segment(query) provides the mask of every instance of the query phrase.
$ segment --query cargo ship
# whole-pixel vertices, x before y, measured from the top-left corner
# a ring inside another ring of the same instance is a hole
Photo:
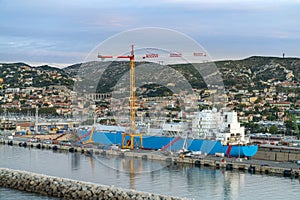
[[[143,135],[143,140],[142,145],[144,149],[150,149],[155,150],[177,152],[183,150],[193,151],[204,155],[221,155],[237,157],[251,157],[255,155],[258,149],[257,145],[249,143],[249,139],[246,138],[244,129],[238,121],[237,113],[234,111],[217,111],[215,108],[210,110],[203,110],[195,113],[190,127],[188,123],[183,122],[175,123],[164,123],[160,129],[154,129],[148,128],[146,132]],[[104,145],[110,145],[121,146],[122,142],[122,135],[127,131],[122,127],[116,126],[94,125],[92,128],[79,130],[79,134],[82,142],[92,141]],[[136,146],[140,146],[140,138],[135,138],[134,142]],[[126,141],[130,141],[128,137]]]

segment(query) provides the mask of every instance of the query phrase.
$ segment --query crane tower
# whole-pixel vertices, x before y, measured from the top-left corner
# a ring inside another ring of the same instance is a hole
[[[134,45],[132,45],[131,48],[131,53],[132,54],[123,56],[125,55],[116,56],[116,58],[125,58],[130,60],[130,130],[128,133],[126,132],[122,134],[122,148],[127,148],[134,149],[135,147],[134,145],[135,137],[139,137],[140,141],[139,148],[143,148],[142,139],[142,134],[140,133],[136,133],[135,117],[136,113],[136,108],[135,104],[136,98],[135,92],[136,94],[135,81],[135,72],[134,53]],[[104,59],[107,58],[113,58],[113,56],[108,56],[98,55],[98,58]],[[129,140],[125,141],[127,136],[131,137],[130,138]]]
[[[118,56],[106,55],[98,55],[98,59],[99,58],[103,60],[105,59],[120,58],[129,59],[130,61],[130,131],[122,134],[122,148],[127,148],[134,149],[135,147],[135,137],[139,137],[140,141],[139,148],[143,148],[143,141],[142,134],[140,133],[136,133],[136,122],[135,124],[136,107],[135,103],[136,101],[136,97],[135,76],[135,58],[134,45],[131,46],[131,51],[130,55],[122,55]],[[144,56],[143,55],[142,59],[151,58],[155,59],[162,56],[157,53],[153,53],[149,52]],[[171,52],[167,51],[169,53],[169,57],[174,59],[183,57],[183,55],[182,54],[175,51],[174,52],[170,51]],[[194,52],[189,56],[197,57],[201,56],[206,57],[206,53],[204,52]],[[125,141],[128,137],[129,135],[129,140]],[[162,61],[158,61],[162,63],[164,62]]]

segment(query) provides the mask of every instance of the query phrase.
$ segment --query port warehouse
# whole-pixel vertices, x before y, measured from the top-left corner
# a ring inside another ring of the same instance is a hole
[[[267,135],[265,136],[258,135],[254,136],[251,136],[250,139],[252,143],[255,143],[259,145],[258,152],[253,157],[254,159],[265,160],[277,161],[284,162],[295,162],[299,160],[300,160],[300,140],[296,140],[292,138],[286,137],[284,137],[280,135],[274,136]]]
[[[37,127],[38,132],[44,132],[48,133],[52,131],[56,133],[57,132],[67,130],[74,128],[79,127],[80,123],[81,122],[76,122],[72,121],[68,122],[69,121],[63,122],[38,122],[37,124],[33,122],[18,122],[14,123],[11,121],[1,121],[1,125],[0,129],[3,130],[15,130],[16,134],[25,134],[30,132],[34,132],[36,129]]]
[[[300,161],[300,148],[292,147],[278,146],[264,145],[266,146],[261,145],[260,146],[257,153],[252,157],[255,159],[262,160],[266,160],[284,162],[297,162],[299,159]]]
[[[295,147],[300,147],[300,140],[298,140],[296,136],[284,136],[281,134],[274,135],[268,134],[264,134],[256,135],[254,134],[250,136],[250,139],[251,143],[258,144],[265,144],[274,145],[278,146],[279,145]]]

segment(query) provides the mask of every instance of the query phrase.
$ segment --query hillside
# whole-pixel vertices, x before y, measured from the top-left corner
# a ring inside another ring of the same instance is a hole
[[[214,62],[221,74],[226,88],[249,89],[249,88],[256,89],[261,89],[266,82],[269,84],[276,82],[283,82],[298,83],[300,79],[300,58],[283,58],[254,56],[241,60],[227,60]],[[121,78],[124,73],[128,72],[129,68],[129,62],[113,62],[106,66],[101,62],[94,62],[94,69],[100,69],[99,65],[105,66],[106,68],[102,75],[98,85],[98,91],[106,92],[111,91],[111,89],[117,82]],[[174,69],[184,76],[189,82],[193,88],[202,89],[206,87],[202,77],[194,67],[190,64],[178,64],[169,66]],[[84,71],[84,65],[73,65],[64,69],[67,74],[74,76],[78,70]],[[93,66],[89,65],[89,69],[93,68]],[[139,63],[135,66],[138,67]],[[206,64],[200,64],[200,66]]]
[[[46,66],[33,67],[25,63],[12,63],[8,64],[4,63],[0,64],[0,78],[4,78],[4,84],[8,87],[39,87],[58,84],[67,86],[73,89],[74,80],[81,76],[85,76],[87,83],[83,84],[87,87],[97,87],[92,89],[102,93],[112,91],[112,89],[123,76],[124,74],[129,72],[129,62],[124,61],[120,62],[103,62],[98,61],[82,64],[75,64],[65,68],[60,69],[45,65]],[[240,60],[227,60],[214,62],[221,73],[226,89],[259,89],[272,84],[281,87],[281,83],[291,86],[300,86],[300,58],[283,58],[254,56]],[[175,70],[185,77],[193,88],[202,89],[206,86],[201,76],[192,64],[179,64],[175,65],[171,65],[165,68],[173,68],[165,73],[170,73],[170,78],[162,81],[173,83],[179,80],[172,78]],[[140,78],[152,84],[156,81],[160,82],[159,76],[150,73],[139,74]],[[145,85],[144,89],[151,88],[153,96],[153,85],[150,87]],[[165,91],[157,84],[157,88],[162,93]],[[138,68],[141,63],[136,63],[136,68]],[[147,63],[148,67],[151,68],[151,63]],[[200,66],[206,64],[200,64]]]
[[[70,88],[73,87],[74,82],[72,78],[63,70],[49,66],[45,66],[33,67],[27,64],[23,63],[2,63],[0,66],[0,76],[3,80],[3,85],[7,88],[14,88],[37,87],[42,87],[52,85],[64,85]]]
[[[232,60],[215,62],[218,68],[222,74],[224,80],[224,84],[228,87],[231,86],[235,86],[241,88],[247,88],[251,87],[256,88],[260,88],[262,82],[267,82],[271,83],[280,81],[281,82],[285,81],[292,82],[294,81],[299,82],[300,78],[300,58],[288,58],[266,57],[255,56],[240,60]]]

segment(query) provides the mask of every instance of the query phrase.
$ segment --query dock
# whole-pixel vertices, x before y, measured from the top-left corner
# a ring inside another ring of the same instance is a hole
[[[122,149],[111,149],[107,150],[95,148],[79,147],[55,144],[49,144],[29,142],[20,141],[14,140],[0,139],[0,144],[4,145],[17,146],[21,148],[31,148],[44,149],[56,151],[66,151],[72,153],[78,152],[83,154],[98,155],[114,156],[140,159],[147,160],[152,160],[163,161],[173,165],[182,164],[187,164],[192,165],[196,167],[211,167],[216,169],[225,170],[231,170],[248,172],[252,174],[261,174],[276,175],[295,178],[299,178],[300,170],[300,165],[297,165],[297,163],[289,162],[282,162],[267,160],[263,160],[228,157],[219,157],[212,155],[199,155],[191,157],[184,157],[177,154],[173,154],[169,152],[155,151],[138,149],[134,150]]]
[[[282,162],[295,162],[299,160],[300,160],[300,148],[298,147],[277,146],[275,146],[277,145],[260,145],[259,150],[255,156],[253,157],[254,159],[263,160],[268,160]]]

